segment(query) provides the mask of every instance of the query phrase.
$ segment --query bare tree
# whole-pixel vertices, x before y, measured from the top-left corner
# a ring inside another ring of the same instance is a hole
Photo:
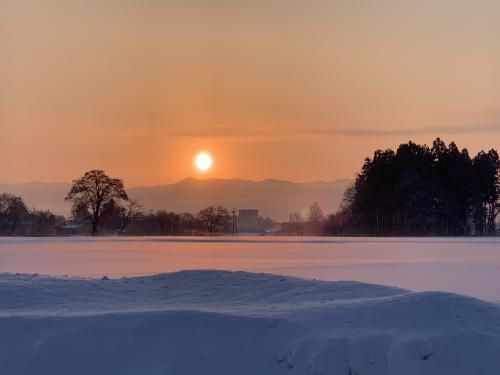
[[[116,199],[121,200],[128,201],[128,196],[124,189],[124,185],[122,180],[109,177],[101,170],[94,170],[86,172],[84,176],[74,181],[71,189],[67,195],[66,200],[73,202],[73,212],[77,211],[88,220],[91,226],[91,234],[96,235],[99,233],[100,225],[104,210],[105,205]]]
[[[211,206],[207,208],[202,210],[198,214],[198,218],[205,228],[209,233],[213,233],[220,232],[224,230],[228,224],[230,217],[228,210],[220,206]]]
[[[143,208],[139,201],[135,199],[131,199],[126,202],[121,213],[121,225],[118,232],[119,235],[122,235],[124,231],[130,223],[132,221],[137,218],[141,216]]]
[[[314,202],[309,208],[309,214],[308,221],[314,223],[319,223],[323,221],[324,221],[324,216],[323,212],[321,208],[317,202]]]

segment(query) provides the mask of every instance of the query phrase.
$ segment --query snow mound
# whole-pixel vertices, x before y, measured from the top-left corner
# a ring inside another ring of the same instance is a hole
[[[101,374],[212,374],[216,375],[345,374],[349,375],[478,374],[500,373],[500,308],[495,304],[468,297],[442,292],[413,292],[396,288],[355,282],[329,282],[241,272],[211,271],[183,271],[147,277],[112,279],[105,278],[93,279],[60,278],[13,274],[0,275],[0,374],[72,374],[76,375]]]
[[[98,279],[88,279],[45,277],[36,275],[10,274],[0,275],[0,286],[3,298],[0,299],[0,312],[56,314],[105,312],[148,311],[152,310],[191,309],[206,311],[235,313],[239,311],[252,312],[287,311],[323,305],[334,301],[391,296],[408,292],[401,289],[356,282],[328,282],[265,274],[208,270],[186,271],[151,276],[115,279],[109,279],[105,276]]]

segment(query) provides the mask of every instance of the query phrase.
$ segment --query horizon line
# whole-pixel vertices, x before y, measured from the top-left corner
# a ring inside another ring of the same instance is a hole
[[[173,182],[147,185],[134,185],[126,188],[125,190],[143,188],[152,188],[178,184],[182,182],[190,180],[203,181],[238,181],[260,183],[271,181],[288,183],[299,184],[331,183],[346,181],[353,181],[355,177],[351,178],[340,178],[332,180],[319,180],[299,181],[295,181],[270,177],[262,179],[248,179],[236,177],[232,178],[211,177],[205,178],[189,176]],[[49,185],[70,185],[71,181],[64,182],[58,181],[51,182],[49,181],[26,181],[22,182],[0,182],[0,185],[29,185],[42,184]]]

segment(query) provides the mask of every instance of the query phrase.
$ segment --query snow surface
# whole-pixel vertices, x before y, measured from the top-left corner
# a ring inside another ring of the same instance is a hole
[[[105,275],[111,278],[126,276],[139,276],[178,271],[185,269],[215,269],[237,271],[262,272],[334,281],[341,280],[355,280],[364,282],[396,286],[417,291],[439,290],[463,294],[493,301],[500,301],[500,238],[395,238],[255,237],[167,237],[99,238],[77,237],[73,238],[0,238],[0,273],[17,272],[56,275],[82,276],[99,278]]]
[[[500,374],[500,307],[495,303],[444,292],[414,292],[398,288],[354,282],[308,280],[267,274],[197,270],[138,277],[86,279],[17,274],[0,274],[0,374],[87,375],[132,374],[136,375],[163,374],[253,375],[338,374],[346,375],[481,374]]]

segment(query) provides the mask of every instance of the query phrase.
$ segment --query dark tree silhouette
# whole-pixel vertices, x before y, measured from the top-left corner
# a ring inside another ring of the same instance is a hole
[[[120,224],[118,232],[119,235],[122,235],[125,230],[130,224],[132,221],[137,219],[142,216],[142,212],[143,208],[139,201],[135,199],[129,199],[126,203],[122,208],[120,212]]]
[[[472,160],[466,149],[460,150],[453,141],[448,146],[438,137],[431,148],[411,142],[400,145],[396,152],[389,150],[377,150],[372,158],[367,158],[354,184],[346,193],[341,211],[335,216],[330,217],[326,231],[337,233],[344,232],[378,235],[495,235],[496,222],[500,209],[500,163],[497,151],[481,152]]]
[[[474,159],[473,162],[475,174],[476,187],[476,192],[474,209],[475,213],[475,221],[476,233],[484,235],[491,235],[495,233],[495,224],[500,208],[499,200],[500,194],[500,163],[498,153],[493,149],[488,152],[481,151]]]
[[[0,235],[12,236],[18,234],[23,234],[26,222],[29,216],[29,214],[25,204],[22,198],[9,194],[0,194]]]
[[[199,220],[202,224],[206,231],[210,233],[222,232],[227,228],[230,218],[228,210],[223,207],[219,206],[211,206],[207,208],[200,211],[197,216]]]
[[[151,217],[152,224],[158,229],[158,234],[163,236],[168,235],[173,235],[180,232],[179,226],[180,222],[180,217],[173,212],[169,212],[161,210]]]
[[[29,226],[28,231],[30,236],[53,236],[57,235],[66,222],[64,216],[57,215],[47,210],[43,211],[37,210],[31,210],[30,213]]]
[[[66,223],[64,216],[56,215],[49,211],[42,211],[34,209],[28,210],[22,198],[9,194],[0,194],[0,236],[22,236],[26,235],[33,236],[51,236],[59,234],[59,233]]]
[[[124,189],[124,185],[122,180],[109,177],[101,170],[94,170],[86,172],[84,176],[74,181],[71,189],[68,193],[66,200],[73,202],[73,213],[76,213],[87,220],[90,224],[92,236],[99,233],[101,221],[107,205],[116,200],[128,201],[128,196]]]
[[[139,214],[131,223],[130,228],[126,231],[129,233],[139,235],[156,235],[163,236],[172,235],[191,234],[197,231],[200,227],[199,223],[192,214],[187,213],[179,214],[173,212],[169,212],[162,210],[154,212],[150,212],[146,214]]]

